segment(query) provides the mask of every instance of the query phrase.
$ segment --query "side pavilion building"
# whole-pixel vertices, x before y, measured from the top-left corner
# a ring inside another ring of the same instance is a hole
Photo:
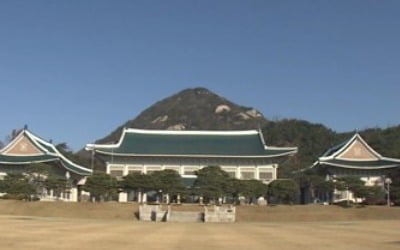
[[[310,167],[320,171],[326,174],[327,179],[334,180],[337,178],[349,176],[355,176],[364,181],[366,186],[380,186],[384,187],[385,180],[393,169],[400,167],[400,159],[390,158],[382,156],[366,143],[364,139],[357,133],[353,137],[329,149]],[[333,202],[349,199],[354,200],[352,193],[348,191],[335,191],[333,199]]]
[[[279,164],[289,156],[294,155],[297,151],[297,147],[274,147],[266,146],[261,131],[254,130],[242,131],[181,131],[159,130],[146,130],[129,128],[123,130],[119,142],[115,144],[88,144],[85,150],[90,150],[105,161],[107,173],[119,178],[132,172],[140,172],[145,174],[166,169],[176,170],[183,178],[196,178],[195,171],[207,166],[219,166],[232,177],[240,179],[256,179],[267,183],[277,178],[277,169]],[[133,194],[120,193],[119,201],[133,200]]]
[[[38,195],[41,200],[53,200],[78,201],[78,186],[84,183],[86,176],[91,175],[92,170],[77,164],[67,158],[51,143],[33,134],[25,127],[13,140],[0,150],[0,179],[2,179],[9,173],[25,173],[29,171],[29,167],[35,165],[39,168],[49,166],[52,173],[53,173],[61,178],[65,178],[69,186],[69,188],[64,192],[60,194],[56,194],[51,190],[42,189],[37,191],[40,193]]]

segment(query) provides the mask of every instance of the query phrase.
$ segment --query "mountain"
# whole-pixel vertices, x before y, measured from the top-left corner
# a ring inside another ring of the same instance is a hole
[[[302,120],[292,119],[286,119],[275,121],[269,121],[256,109],[239,105],[232,102],[204,88],[194,88],[181,91],[156,103],[145,110],[135,118],[126,122],[104,138],[100,139],[95,143],[112,143],[118,141],[123,128],[161,129],[212,130],[236,130],[261,128],[267,145],[278,146],[298,146],[298,153],[280,166],[279,173],[280,177],[287,177],[295,170],[304,168],[310,165],[329,148],[351,137],[356,131],[338,133],[321,124],[317,124]],[[383,155],[389,157],[400,158],[400,125],[384,129],[376,128],[357,131],[373,148]],[[84,158],[90,163],[87,152],[81,151],[77,153],[80,158]]]
[[[232,102],[204,88],[194,88],[192,89],[186,89],[178,93],[164,99],[154,104],[145,110],[132,120],[130,120],[105,137],[97,141],[97,143],[111,143],[118,140],[123,128],[159,129],[176,130],[233,130],[256,129],[261,128],[268,123],[267,119],[256,109],[239,105]]]

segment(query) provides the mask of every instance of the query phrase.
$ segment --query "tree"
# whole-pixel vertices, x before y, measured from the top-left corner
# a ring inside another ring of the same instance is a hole
[[[392,186],[394,187],[390,187],[390,199],[394,204],[399,205],[400,205],[400,187],[398,186]]]
[[[293,180],[289,179],[284,179],[282,180],[275,180],[271,182],[268,186],[268,192],[267,192],[269,200],[274,202],[281,203],[288,203],[292,204],[298,199],[299,195],[299,187],[297,183]]]
[[[59,151],[64,154],[65,153],[71,153],[71,151],[67,143],[65,142],[61,142],[63,143],[60,143],[55,146],[57,149]]]
[[[258,180],[241,180],[242,185],[241,189],[242,188],[241,194],[249,198],[249,203],[253,203],[257,198],[264,196],[266,196],[268,188],[268,186],[260,181]]]
[[[170,195],[174,195],[181,194],[185,191],[185,188],[182,182],[182,179],[180,175],[176,171],[172,170],[165,170],[161,171],[157,171],[152,173],[152,176],[155,187],[157,190],[161,190],[161,192],[168,195],[168,201]]]
[[[299,173],[293,178],[298,184],[302,192],[304,200],[303,202],[307,202],[308,199],[304,196],[310,195],[311,201],[314,201],[318,199],[324,201],[330,201],[332,194],[335,188],[335,183],[330,180],[327,181],[324,177],[315,173]]]
[[[138,202],[139,200],[140,204],[143,200],[141,196],[142,194],[152,190],[156,189],[155,179],[152,175],[148,175],[137,172],[133,172],[123,177],[123,179],[120,183],[120,187],[127,191],[132,190],[139,192]]]
[[[360,179],[359,177],[353,176],[347,176],[345,177],[337,178],[336,185],[336,189],[340,190],[342,191],[347,190],[352,192],[355,199],[356,204],[357,202],[357,198],[364,198],[368,195],[368,191],[365,185],[365,182]]]
[[[44,182],[44,187],[48,190],[53,190],[53,196],[60,197],[62,193],[66,192],[69,189],[67,181],[65,178],[59,177],[53,175],[49,175]]]
[[[244,182],[241,180],[235,178],[231,178],[228,182],[227,188],[226,192],[232,197],[234,203],[240,202],[239,201],[239,197],[242,193],[244,189]]]
[[[331,202],[332,200],[332,195],[335,189],[335,183],[331,180],[326,180],[323,178],[318,182],[314,183],[315,192],[318,198],[323,201],[327,201]]]
[[[83,189],[88,192],[99,201],[110,200],[113,196],[117,194],[118,190],[118,183],[116,178],[107,174],[98,172],[99,173],[94,173],[93,175],[88,177],[84,186]]]
[[[219,198],[225,196],[228,190],[229,186],[229,182],[230,178],[229,175],[218,166],[208,166],[196,172],[197,178],[194,184],[194,188],[196,193],[201,196],[206,200],[204,201],[214,200]]]
[[[26,167],[25,172],[30,181],[35,187],[38,194],[42,194],[45,190],[53,190],[53,196],[60,197],[62,193],[64,193],[69,190],[68,182],[65,176],[61,175],[60,177],[60,173],[56,173],[55,169],[50,165],[43,163],[35,163],[37,164],[32,164]]]
[[[350,176],[346,177],[342,177],[337,179],[336,186],[337,189],[342,191],[344,190],[348,190],[352,192],[355,199],[356,204],[357,202],[357,198],[361,199],[365,199],[367,203],[375,203],[372,201],[381,200],[384,198],[384,193],[381,187],[373,186],[365,186],[365,182],[363,181],[358,177],[353,176]]]
[[[45,188],[44,182],[49,176],[54,175],[54,173],[51,166],[43,163],[37,163],[29,165],[25,168],[25,173],[29,179],[31,183],[35,186],[37,193],[41,193],[43,192],[43,188]]]
[[[91,166],[91,160],[90,156],[88,159],[87,155],[82,153],[82,151],[80,151],[76,153],[73,152],[66,142],[61,142],[55,146],[58,151],[66,157],[76,163],[85,166]],[[98,164],[103,164],[97,159],[98,160],[95,159],[96,166]]]
[[[8,196],[12,198],[17,199],[31,200],[36,193],[36,189],[35,187],[30,181],[28,177],[22,174],[9,173],[9,174],[4,177],[4,180],[0,181],[0,192],[7,193]]]

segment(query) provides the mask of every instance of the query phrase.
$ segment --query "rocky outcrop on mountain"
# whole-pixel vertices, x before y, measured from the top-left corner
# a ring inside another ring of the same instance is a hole
[[[145,110],[135,118],[126,122],[109,135],[98,141],[100,143],[109,143],[118,140],[123,127],[133,128],[152,129],[185,130],[232,130],[255,129],[261,128],[267,124],[267,120],[260,112],[253,108],[242,106],[228,100],[216,94],[205,88],[195,88],[191,89],[186,89],[178,93],[164,99],[156,103]]]

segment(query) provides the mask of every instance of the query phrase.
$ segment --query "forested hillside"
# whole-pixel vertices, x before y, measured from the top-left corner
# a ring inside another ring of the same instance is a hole
[[[397,126],[384,129],[378,128],[347,132],[343,133],[337,133],[321,124],[314,124],[303,120],[287,119],[271,122],[264,126],[262,130],[267,144],[277,146],[298,146],[298,154],[291,158],[280,167],[280,176],[288,176],[294,170],[300,169],[309,166],[329,148],[342,142],[351,137],[354,133],[358,132],[376,151],[384,156],[389,157],[400,158],[400,126]]]
[[[317,124],[302,120],[292,119],[287,119],[272,121],[265,117],[256,109],[239,105],[204,88],[194,88],[181,91],[154,104],[133,119],[128,121],[108,135],[96,142],[101,143],[112,143],[118,140],[123,127],[129,127],[147,129],[192,130],[229,130],[252,129],[262,129],[267,145],[276,146],[298,146],[298,153],[281,165],[279,173],[281,177],[287,176],[295,170],[309,166],[329,148],[351,137],[356,131],[351,131],[343,133],[338,133],[322,124]],[[400,158],[400,125],[384,129],[375,128],[357,131],[376,151],[385,156]],[[80,152],[81,157],[88,154]]]

